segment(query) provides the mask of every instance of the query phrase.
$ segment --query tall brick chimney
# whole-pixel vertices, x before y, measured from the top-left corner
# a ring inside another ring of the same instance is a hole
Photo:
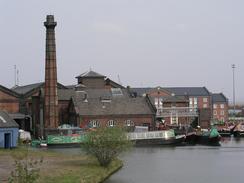
[[[57,24],[54,20],[54,16],[52,15],[47,15],[46,20],[47,21],[43,23],[46,28],[46,47],[45,68],[45,81],[44,102],[44,126],[46,129],[50,129],[57,128],[58,126],[58,106],[57,85],[57,76],[56,55],[55,34],[55,28]]]

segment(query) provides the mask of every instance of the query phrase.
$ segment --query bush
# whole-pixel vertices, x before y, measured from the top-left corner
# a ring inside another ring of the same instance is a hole
[[[98,128],[97,130],[87,133],[85,140],[86,141],[82,144],[82,148],[90,155],[95,156],[98,161],[100,165],[105,167],[109,165],[111,161],[118,157],[118,156],[121,152],[125,151],[131,146],[131,142],[127,139],[126,133],[122,128],[114,127],[109,127],[107,128]]]
[[[12,171],[10,176],[8,180],[9,183],[33,183],[37,181],[39,177],[39,174],[40,170],[38,167],[43,161],[43,159],[37,160],[30,158],[29,157],[29,151],[28,147],[26,147],[22,149],[21,153],[13,153],[11,154],[15,161],[14,168],[16,168]]]

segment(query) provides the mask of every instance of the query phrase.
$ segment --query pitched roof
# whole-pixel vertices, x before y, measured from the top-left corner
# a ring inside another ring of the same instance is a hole
[[[125,88],[125,87],[118,83],[117,83],[114,81],[108,78],[107,77],[105,81],[107,85],[108,84],[109,86],[109,83],[112,87],[119,88]]]
[[[137,93],[138,96],[142,96],[147,93],[154,88],[148,87],[146,88],[130,88],[130,91],[133,93]]]
[[[41,83],[37,83],[21,86],[16,86],[11,89],[19,94],[25,94],[45,84],[43,83],[45,82],[39,82]]]
[[[129,97],[129,93],[128,93],[127,89],[120,89],[122,94],[123,95],[113,95],[112,91],[111,90],[113,89],[86,89],[86,88],[79,91],[75,91],[75,89],[58,89],[58,96],[59,100],[70,100],[72,96],[73,97],[84,97],[84,93],[88,94],[87,95],[87,99],[92,99],[97,98],[101,99],[102,98],[112,98],[125,97]]]
[[[12,90],[13,91],[19,94],[26,95],[27,95],[37,90],[42,87],[44,87],[44,82],[39,82],[41,83],[37,83],[26,85],[13,87]],[[57,84],[58,86],[58,88],[62,88],[62,89],[66,88],[65,86],[59,83]]]
[[[1,85],[0,86],[0,91],[4,91],[2,92],[6,93],[10,95],[18,98],[19,96],[19,94],[14,91],[12,91],[12,90],[5,87]]]
[[[207,89],[206,87],[165,87],[167,88],[163,88],[165,89],[172,93],[176,94],[174,95],[183,96],[187,95],[190,96],[209,96],[210,94],[210,93]]]
[[[58,100],[70,100],[71,98],[71,97],[75,96],[75,90],[73,89],[58,89]]]
[[[184,95],[193,96],[209,96],[210,94],[206,87],[164,87],[160,89],[162,89],[168,91],[168,92],[173,93],[177,96],[186,96]],[[148,93],[151,90],[155,88],[132,88],[131,91],[137,92],[138,95],[141,96],[144,94]]]
[[[94,78],[93,77],[99,78],[103,78],[107,77],[103,75],[98,73],[91,70],[86,72],[85,72],[75,77],[77,78],[81,78],[79,77],[86,78],[92,78],[90,77]]]
[[[8,113],[4,111],[0,111],[0,128],[6,128],[17,127],[18,129],[19,125],[8,115]]]
[[[123,98],[112,98],[111,101],[107,102],[103,102],[98,98],[88,99],[88,102],[81,101],[74,98],[74,103],[78,110],[79,115],[86,116],[94,116],[115,115],[154,115],[155,113],[146,100],[146,98],[138,97],[140,98],[121,97]]]
[[[223,93],[213,93],[211,94],[212,98],[212,103],[217,103],[221,102],[224,103],[228,102],[228,100]]]

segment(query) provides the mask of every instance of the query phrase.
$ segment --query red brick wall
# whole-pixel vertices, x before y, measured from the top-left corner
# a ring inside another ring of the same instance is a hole
[[[198,99],[198,107],[199,109],[206,108],[210,108],[211,107],[210,96],[203,96],[205,97],[200,96],[202,97],[197,97]],[[207,102],[204,102],[204,98],[207,98]]]
[[[228,120],[228,104],[226,103],[214,103],[213,105],[213,113],[212,111],[213,116],[213,120],[215,120],[227,122]],[[222,104],[224,108],[221,108],[221,104]],[[214,107],[215,105],[216,107],[215,109]]]
[[[0,110],[3,110],[8,112],[9,113],[15,113],[19,112],[19,99],[16,97],[10,95],[1,91],[0,92]]]
[[[59,117],[59,122],[58,120],[59,125],[62,123],[66,123],[70,122],[68,120],[69,115],[68,112],[69,101],[60,101],[60,99],[58,103]]]

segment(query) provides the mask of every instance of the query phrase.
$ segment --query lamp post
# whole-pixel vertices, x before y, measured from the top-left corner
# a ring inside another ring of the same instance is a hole
[[[236,115],[235,104],[235,67],[236,69],[235,64],[232,64],[233,80],[233,101],[234,111],[234,115]]]

